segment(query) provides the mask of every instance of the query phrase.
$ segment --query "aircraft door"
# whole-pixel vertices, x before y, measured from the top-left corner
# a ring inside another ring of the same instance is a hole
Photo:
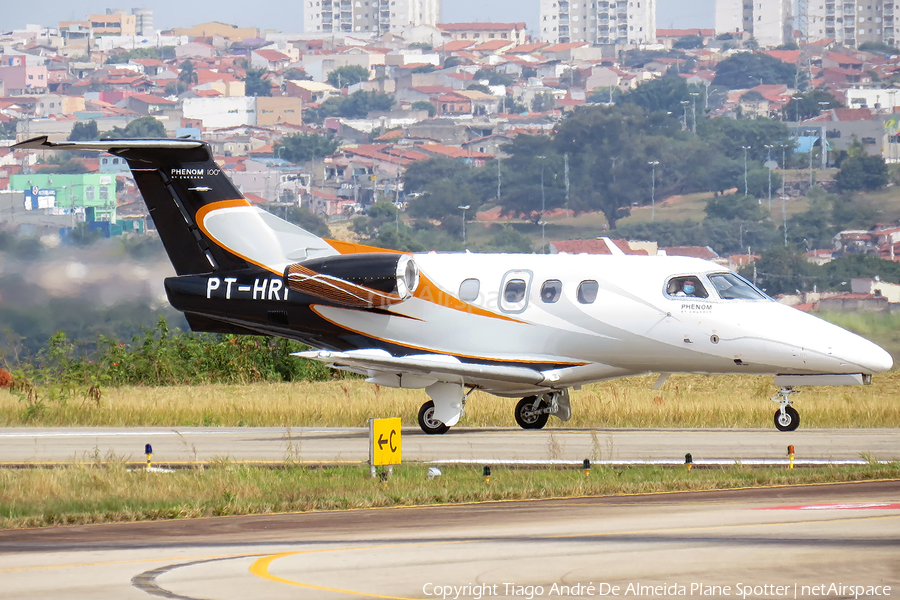
[[[533,275],[531,271],[525,270],[513,270],[506,273],[503,278],[501,284],[499,300],[499,308],[506,313],[522,313],[527,307]]]

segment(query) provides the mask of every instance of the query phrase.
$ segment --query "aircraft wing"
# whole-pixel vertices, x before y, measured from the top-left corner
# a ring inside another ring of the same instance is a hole
[[[461,380],[470,383],[485,381],[495,381],[513,385],[540,386],[545,380],[544,374],[531,368],[477,363],[465,363],[453,356],[432,354],[395,357],[379,349],[340,352],[324,351],[310,351],[294,353],[293,355],[323,362],[334,368],[366,374],[370,377],[380,374],[399,377],[410,376],[424,380],[447,381],[453,382]]]

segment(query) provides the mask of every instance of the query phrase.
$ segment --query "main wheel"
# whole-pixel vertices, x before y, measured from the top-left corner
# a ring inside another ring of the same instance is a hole
[[[418,413],[418,424],[424,433],[432,435],[445,433],[451,428],[434,417],[434,402],[430,400],[422,405]]]
[[[518,425],[524,429],[542,429],[546,424],[549,418],[549,413],[539,413],[533,412],[537,409],[545,407],[545,402],[537,396],[531,396],[522,399],[517,404],[515,410],[515,419]]]
[[[775,412],[774,421],[776,428],[780,431],[793,431],[798,428],[800,421],[799,413],[792,406],[786,406],[783,415],[780,409]]]

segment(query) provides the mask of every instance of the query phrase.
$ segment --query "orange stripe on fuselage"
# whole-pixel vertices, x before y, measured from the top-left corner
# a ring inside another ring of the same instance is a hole
[[[550,365],[583,366],[591,363],[583,362],[539,361],[529,361],[517,359],[503,359],[491,358],[475,355],[462,354],[449,351],[442,351],[427,347],[414,345],[398,341],[380,337],[370,333],[350,327],[326,316],[322,314],[318,305],[310,305],[310,309],[322,319],[344,330],[360,335],[398,346],[408,348],[419,351],[424,351],[429,353],[493,362],[539,365]],[[352,308],[337,307],[343,310],[357,310]],[[336,308],[328,306],[323,308]]]
[[[502,315],[483,309],[463,301],[441,288],[420,271],[418,288],[413,293],[414,297],[449,309],[494,319],[526,324],[527,322]],[[375,252],[401,254],[412,254],[407,252],[403,252],[348,242],[326,239],[325,241],[341,254],[351,254]]]

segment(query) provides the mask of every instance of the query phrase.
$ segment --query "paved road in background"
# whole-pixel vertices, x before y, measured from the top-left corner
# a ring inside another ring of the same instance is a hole
[[[455,428],[443,436],[424,435],[418,428],[403,428],[403,461],[442,461],[461,460],[484,461],[563,461],[600,460],[629,461],[654,460],[683,461],[687,452],[697,461],[723,459],[727,461],[786,460],[788,444],[795,446],[797,460],[858,460],[863,459],[900,460],[900,429],[802,429],[790,433],[758,429],[619,429],[599,430],[547,429],[540,431],[508,429]],[[366,428],[126,428],[0,428],[0,463],[89,461],[113,455],[124,460],[142,461],[145,443],[152,444],[156,463],[202,461],[224,458],[241,461],[365,462],[368,457]]]
[[[597,597],[601,588],[625,597],[629,585],[639,587],[627,597],[649,598],[639,586],[679,586],[667,597],[699,596],[694,584],[713,591],[706,597],[789,598],[805,598],[854,598],[854,591],[828,592],[829,586],[859,586],[898,598],[900,588],[900,482],[885,482],[697,493],[517,502],[206,519],[0,532],[0,598],[133,599],[227,600],[268,599],[435,598],[436,587],[452,586],[449,597],[478,600],[474,585],[490,585],[493,597],[527,599],[527,586],[543,587],[533,598],[551,597],[552,586],[595,586],[593,593],[561,594],[565,597]],[[823,586],[818,593],[803,593],[804,587]]]

